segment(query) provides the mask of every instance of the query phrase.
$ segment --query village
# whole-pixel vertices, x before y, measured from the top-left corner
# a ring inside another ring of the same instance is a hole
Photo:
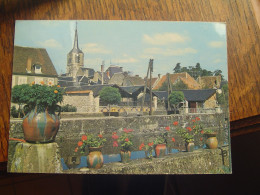
[[[67,173],[111,173],[115,174],[130,173],[136,174],[187,173],[229,173],[230,158],[229,149],[229,136],[228,131],[229,125],[227,82],[219,72],[209,75],[198,75],[181,69],[179,64],[172,68],[172,73],[153,75],[154,59],[147,59],[147,64],[141,64],[147,67],[147,77],[141,77],[137,71],[133,73],[118,64],[106,66],[105,62],[95,69],[84,66],[84,54],[79,47],[78,31],[76,26],[73,46],[67,55],[66,73],[58,74],[48,52],[45,48],[14,46],[12,86],[13,90],[11,108],[10,140],[8,168],[13,172],[44,172]],[[51,166],[43,165],[38,160],[48,161],[49,156],[53,157]],[[100,149],[90,160],[92,150],[90,146]],[[192,166],[188,167],[181,163],[186,157]],[[29,165],[25,164],[34,156],[39,156]],[[196,68],[201,69],[198,62]],[[47,92],[51,92],[50,96],[46,96]],[[156,155],[157,159],[150,161]],[[204,160],[206,164],[199,164]],[[208,141],[212,146],[207,146]],[[25,88],[19,89],[19,85]],[[218,151],[222,151],[219,157]],[[197,155],[196,159],[191,155]],[[26,100],[25,96],[31,97]],[[49,119],[51,124],[47,125]],[[207,133],[210,137],[205,137]]]

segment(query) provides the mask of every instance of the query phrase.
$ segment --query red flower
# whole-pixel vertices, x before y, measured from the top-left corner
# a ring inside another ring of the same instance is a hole
[[[170,127],[168,125],[166,128],[165,126],[165,130],[170,131]]]
[[[194,124],[193,129],[196,127]]]
[[[118,147],[118,142],[116,141],[113,142],[113,147]]]
[[[127,142],[130,140],[127,138],[124,140]]]
[[[175,138],[173,137],[172,136],[172,141],[175,142]]]
[[[192,122],[196,122],[197,121],[193,119]]]
[[[198,121],[200,121],[200,118],[198,117],[194,118]]]
[[[176,121],[172,124],[176,126],[178,125],[178,121]]]
[[[139,147],[139,150],[143,150],[141,149],[145,146],[143,142]]]
[[[78,144],[79,147],[83,145],[83,142],[81,141],[79,141]]]
[[[200,141],[203,141],[203,138],[200,138]]]
[[[128,132],[133,132],[133,129],[128,129]]]
[[[57,85],[58,88],[60,88],[60,85]]]
[[[101,138],[104,136],[101,134],[99,134],[98,137]]]
[[[114,135],[118,133],[114,132],[112,134]]]
[[[125,128],[122,130],[126,133],[128,133],[128,132],[127,128]]]
[[[118,139],[119,137],[119,136],[115,134],[113,135],[112,136],[113,139]]]
[[[82,141],[86,141],[87,140],[87,136],[86,135],[82,135]]]
[[[57,94],[59,92],[56,90],[54,90],[54,93]]]
[[[78,152],[78,147],[76,147],[75,150],[75,152]]]
[[[204,131],[202,129],[200,133],[203,134],[204,134]]]
[[[191,127],[187,127],[186,129],[190,132],[192,131]]]
[[[149,145],[147,146],[151,146],[149,147],[153,146],[154,143],[152,142],[147,144]]]

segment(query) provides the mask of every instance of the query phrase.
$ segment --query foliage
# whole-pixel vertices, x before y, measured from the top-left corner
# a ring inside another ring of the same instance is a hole
[[[152,142],[150,142],[146,144],[142,143],[141,144],[139,147],[139,150],[143,150],[147,152],[147,156],[150,160],[153,156],[152,153],[154,147],[154,143]]]
[[[74,106],[67,104],[65,106],[61,106],[61,112],[76,112],[77,110],[78,109]]]
[[[100,92],[100,101],[105,104],[118,104],[121,100],[121,95],[119,91],[119,89],[112,87],[104,87]]]
[[[112,136],[113,142],[113,147],[118,147],[120,145],[121,150],[125,152],[130,151],[131,151],[131,147],[133,146],[133,142],[132,141],[133,135],[130,133],[134,131],[132,129],[128,129],[124,128],[122,135],[119,137],[116,132],[113,132]]]
[[[193,118],[189,124],[190,126],[186,127],[182,127],[176,122],[172,123],[177,127],[177,133],[183,141],[187,143],[194,142],[194,136],[198,134],[204,134],[204,132],[202,126],[200,122],[200,118],[198,117],[197,116],[194,120]]]
[[[86,151],[86,147],[101,147],[105,144],[106,140],[105,137],[104,139],[102,133],[101,133],[97,135],[90,134],[88,135],[82,135],[81,139],[78,143],[78,145],[75,149],[75,153],[76,152],[80,151],[80,153],[84,153]]]
[[[49,86],[50,85],[45,85],[43,81],[41,84],[34,84],[34,81],[31,85],[27,84],[19,85],[15,86],[12,90],[12,102],[14,103],[18,103],[19,105],[24,104],[26,104],[29,108],[31,110],[35,108],[37,108],[37,112],[41,112],[45,110],[47,107],[49,112],[54,112],[56,107],[57,103],[61,102],[63,99],[64,90],[59,87],[59,85],[55,85]]]
[[[18,118],[19,113],[20,113],[20,117],[23,117],[23,112],[22,114],[21,110],[18,109],[18,111],[15,106],[12,106],[11,109],[10,113],[13,118]]]
[[[227,106],[228,104],[228,85],[227,83],[223,85],[221,89],[221,93],[217,93],[217,100],[218,104],[219,104],[223,106]]]
[[[180,63],[177,63],[174,69],[173,68],[174,73],[177,73],[186,72],[190,75],[195,79],[197,79],[200,75],[201,77],[204,76],[216,76],[221,75],[222,79],[224,79],[223,74],[222,76],[222,71],[218,69],[214,71],[213,72],[208,70],[204,69],[201,68],[200,63],[197,63],[195,66],[181,67]]]
[[[167,144],[167,142],[168,132],[164,132],[162,133],[158,136],[154,142],[155,145],[162,144]]]
[[[179,91],[174,91],[170,94],[169,99],[171,105],[175,105],[175,106],[182,102],[184,100],[184,96],[183,92]]]

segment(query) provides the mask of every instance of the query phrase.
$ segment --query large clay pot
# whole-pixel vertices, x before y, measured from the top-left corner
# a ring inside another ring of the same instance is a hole
[[[24,138],[27,142],[38,143],[47,143],[55,141],[55,138],[59,129],[60,124],[60,120],[59,116],[54,113],[49,113],[47,109],[45,111],[37,113],[37,109],[35,108],[36,109],[30,111],[23,119],[23,121],[22,125],[24,134]]]
[[[194,143],[192,142],[187,142],[185,143],[186,151],[189,152],[193,152],[194,150]]]
[[[121,162],[124,163],[128,163],[131,159],[131,151],[121,151],[120,154],[121,158]]]
[[[161,158],[161,157],[165,156],[166,152],[166,144],[157,144],[155,148],[155,153],[157,158]]]
[[[206,141],[206,145],[208,149],[216,149],[218,146],[218,141],[216,137],[216,133],[205,133]]]
[[[97,169],[101,168],[103,165],[103,156],[101,151],[102,147],[89,147],[89,153],[87,157],[87,164],[88,168],[92,168]]]

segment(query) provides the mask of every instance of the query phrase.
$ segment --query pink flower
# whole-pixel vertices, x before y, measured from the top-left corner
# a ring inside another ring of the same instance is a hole
[[[118,147],[118,142],[116,141],[113,142],[113,147]]]
[[[119,136],[115,134],[111,136],[113,137],[112,138],[116,140],[117,138],[118,140]]]
[[[128,133],[128,132],[127,128],[125,128],[122,130],[126,133]]]
[[[130,140],[127,138],[124,140],[127,142]]]
[[[200,133],[203,134],[204,134],[204,131],[202,129]]]
[[[78,147],[76,147],[75,150],[75,152],[78,152]]]
[[[133,132],[133,129],[128,129],[128,132]]]

